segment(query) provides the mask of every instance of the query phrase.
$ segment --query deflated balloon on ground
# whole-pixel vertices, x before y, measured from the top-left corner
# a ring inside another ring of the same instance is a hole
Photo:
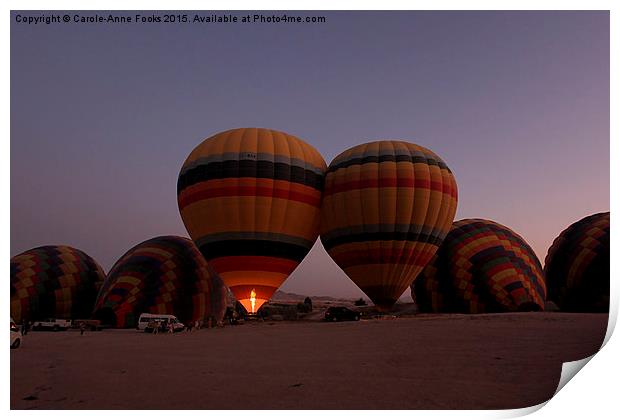
[[[496,222],[480,219],[464,219],[454,223],[452,228],[435,256],[415,280],[411,287],[413,298],[423,312],[455,312],[472,313],[526,311],[537,311],[544,310],[546,291],[542,267],[537,257],[525,240],[508,228]]]
[[[188,325],[197,321],[207,321],[211,317],[215,322],[222,320],[226,306],[226,289],[218,275],[212,270],[193,243],[188,239],[176,236],[161,236],[142,242],[125,253],[116,263],[110,271],[98,295],[94,310],[94,317],[100,319],[102,323],[120,328],[132,328],[136,326],[141,313],[165,314],[174,315],[182,322]]]
[[[10,260],[11,306],[11,317],[17,322],[39,320],[45,318],[63,318],[70,319],[89,317],[99,288],[104,281],[105,275],[102,269],[95,260],[80,250],[67,246],[59,245],[37,247],[15,256]]]
[[[561,310],[580,312],[607,312],[609,308],[610,278],[610,212],[592,214],[572,224],[555,239],[548,252],[545,262],[545,272],[548,290],[548,300],[553,301]]]

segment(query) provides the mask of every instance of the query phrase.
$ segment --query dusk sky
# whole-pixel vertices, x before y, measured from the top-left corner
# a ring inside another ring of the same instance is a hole
[[[65,244],[79,248],[95,258],[106,271],[131,247],[144,240],[166,234],[188,236],[179,215],[176,198],[176,178],[187,155],[202,140],[221,131],[238,127],[268,127],[298,136],[317,148],[328,162],[345,149],[371,140],[400,139],[426,146],[443,158],[455,175],[460,192],[456,220],[471,217],[489,218],[509,227],[526,239],[542,261],[554,238],[571,223],[587,215],[609,210],[609,12],[318,12],[306,14],[326,17],[326,23],[276,24],[27,24],[14,22],[16,15],[41,16],[41,12],[11,12],[11,256],[40,245]],[[364,295],[331,260],[319,242],[282,287],[285,292],[355,298]]]

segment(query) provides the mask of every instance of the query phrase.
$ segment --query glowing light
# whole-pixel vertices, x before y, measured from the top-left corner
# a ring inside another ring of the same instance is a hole
[[[256,312],[255,308],[256,302],[256,296],[255,289],[252,289],[252,290],[250,294],[251,309],[251,313],[255,313]]]

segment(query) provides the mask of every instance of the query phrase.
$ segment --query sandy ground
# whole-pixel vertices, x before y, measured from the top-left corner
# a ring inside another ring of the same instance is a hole
[[[559,380],[562,362],[584,358],[600,348],[606,329],[608,315],[535,313],[467,316],[463,315],[420,315],[415,317],[339,323],[309,322],[254,322],[243,325],[188,333],[150,335],[132,330],[108,330],[81,335],[77,332],[31,332],[25,338],[23,347],[11,352],[11,409],[452,409],[494,409],[527,407],[547,400],[553,395]]]

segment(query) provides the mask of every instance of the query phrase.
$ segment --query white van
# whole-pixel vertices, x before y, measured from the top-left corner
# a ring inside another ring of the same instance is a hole
[[[155,323],[158,322],[160,326],[164,324],[167,325],[172,322],[173,328],[175,332],[184,330],[185,327],[184,324],[179,321],[176,316],[172,315],[162,314],[156,314],[142,313],[139,318],[138,323],[136,329],[146,332],[152,332]]]

